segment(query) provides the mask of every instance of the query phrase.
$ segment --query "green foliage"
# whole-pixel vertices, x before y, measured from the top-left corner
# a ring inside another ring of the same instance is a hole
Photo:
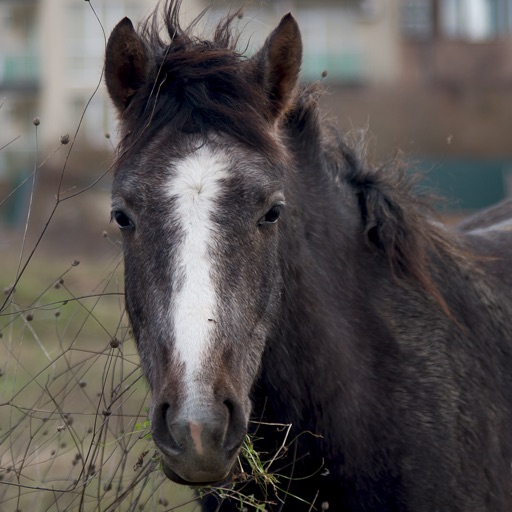
[[[150,429],[150,424],[149,420],[145,420],[144,422],[139,422],[135,424],[135,432],[139,432],[139,438],[144,439],[148,439],[148,440],[152,439],[152,437]]]

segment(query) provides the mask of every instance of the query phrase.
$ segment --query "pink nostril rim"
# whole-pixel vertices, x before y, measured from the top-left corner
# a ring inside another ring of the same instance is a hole
[[[193,422],[189,423],[190,428],[190,432],[193,443],[194,448],[198,455],[204,455],[204,450],[201,435],[203,429],[203,425]]]

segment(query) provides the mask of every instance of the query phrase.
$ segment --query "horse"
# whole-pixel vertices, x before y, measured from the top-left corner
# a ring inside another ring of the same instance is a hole
[[[502,228],[509,224],[512,214],[512,198],[506,198],[497,204],[476,213],[462,220],[456,225],[456,229],[466,231],[473,231],[477,229],[484,229],[488,228],[495,231],[500,224]]]
[[[300,29],[292,14],[286,14],[257,51],[249,56],[237,50],[236,12],[221,20],[210,38],[196,35],[198,20],[185,29],[179,23],[179,0],[169,0],[136,29],[127,17],[120,21],[109,36],[105,60],[105,84],[118,116],[120,134],[112,190],[112,218],[122,232],[126,305],[144,374],[151,391],[150,422],[153,439],[160,452],[162,472],[172,481],[188,486],[234,485],[243,496],[258,498],[267,511],[330,510],[348,512],[510,512],[512,445],[512,231],[501,228],[511,212],[499,210],[500,229],[493,229],[493,214],[477,218],[472,228],[449,229],[436,220],[427,198],[418,195],[406,166],[396,160],[380,166],[367,165],[357,149],[321,114],[321,84],[299,84],[302,50]],[[248,475],[240,454],[249,433],[261,459],[271,460],[279,483],[258,482]],[[199,493],[203,510],[240,510],[240,501],[230,495],[203,491]],[[159,30],[162,17],[166,35]]]

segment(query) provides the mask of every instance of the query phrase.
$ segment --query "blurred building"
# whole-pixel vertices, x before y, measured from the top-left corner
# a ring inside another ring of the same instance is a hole
[[[101,84],[105,39],[118,21],[125,15],[136,21],[148,16],[155,4],[155,0],[94,0],[90,2],[81,0],[0,0],[0,97],[4,99],[0,114],[0,147],[11,138],[28,134],[33,117],[38,116],[41,120],[40,136],[43,146],[52,147],[59,141],[61,134],[74,132],[85,106],[99,84],[101,94],[96,94],[90,103],[83,127],[85,140],[94,147],[101,146],[104,132],[112,129],[112,117],[108,112],[107,101]],[[197,13],[196,2],[187,0],[185,11]]]
[[[402,62],[405,78],[420,85],[426,84],[439,87],[458,89],[470,87],[474,89],[493,88],[508,88],[512,86],[512,0],[407,0],[403,6],[403,21],[402,25],[404,54]]]
[[[329,115],[337,117],[343,130],[367,126],[373,135],[374,158],[381,159],[398,147],[435,167],[438,158],[459,158],[484,159],[488,169],[491,157],[496,159],[496,197],[506,193],[512,152],[509,135],[512,131],[512,0],[252,0],[216,0],[203,22],[209,26],[230,9],[243,8],[244,16],[238,23],[243,35],[239,46],[249,54],[257,49],[285,12],[292,11],[300,24],[304,49],[302,75],[304,80],[318,80],[324,70],[328,72],[324,105]],[[157,5],[153,0],[0,0],[0,148],[18,136],[18,140],[0,152],[0,180],[8,173],[27,166],[34,153],[34,116],[40,117],[39,142],[46,154],[58,146],[61,134],[73,134],[89,101],[79,140],[88,151],[110,147],[104,132],[116,133],[113,116],[101,79],[105,41],[116,22],[124,16],[140,21]],[[183,0],[183,14],[190,19],[211,3],[207,0]]]
[[[328,83],[336,87],[411,87],[435,86],[453,89],[469,87],[508,87],[512,81],[512,37],[512,0],[275,0],[271,2],[236,0],[217,0],[205,20],[212,23],[230,9],[243,8],[244,17],[239,26],[243,31],[242,48],[247,47],[249,53],[259,46],[284,13],[293,11],[300,24],[304,47],[303,79],[316,81],[326,69],[329,75]],[[73,132],[86,104],[100,82],[100,91],[91,101],[84,123],[84,138],[93,147],[103,145],[102,132],[112,130],[112,119],[101,82],[105,38],[119,19],[126,15],[135,20],[144,18],[156,5],[156,0],[0,0],[0,97],[5,98],[0,112],[0,146],[17,135],[30,133],[30,123],[36,114],[43,123],[40,133],[43,146],[57,141],[62,133]],[[188,0],[183,3],[184,15],[191,18],[210,3],[206,0]]]
[[[33,120],[37,116],[40,120],[37,144],[38,152],[37,161],[42,162],[59,147],[61,135],[68,133],[72,138],[80,123],[75,162],[80,160],[81,167],[94,166],[94,152],[112,151],[111,144],[105,137],[106,133],[116,134],[114,115],[106,94],[102,78],[102,71],[106,39],[117,22],[126,15],[136,22],[147,16],[155,8],[156,0],[0,0],[0,149],[0,219],[12,223],[22,223],[30,187],[24,187],[3,205],[2,199],[33,171],[36,154],[36,141]],[[199,12],[199,1],[186,0],[183,11],[185,16],[191,18]],[[61,151],[51,158],[49,168],[60,169],[65,152]],[[86,162],[90,154],[92,162]]]

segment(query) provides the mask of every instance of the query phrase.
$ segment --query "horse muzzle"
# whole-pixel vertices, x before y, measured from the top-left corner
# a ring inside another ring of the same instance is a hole
[[[171,480],[179,484],[197,486],[223,482],[228,478],[233,468],[247,429],[247,419],[241,407],[229,400],[225,400],[205,410],[192,410],[187,415],[173,413],[171,406],[167,403],[163,403],[153,409],[152,422],[153,439],[161,452],[164,473]]]

